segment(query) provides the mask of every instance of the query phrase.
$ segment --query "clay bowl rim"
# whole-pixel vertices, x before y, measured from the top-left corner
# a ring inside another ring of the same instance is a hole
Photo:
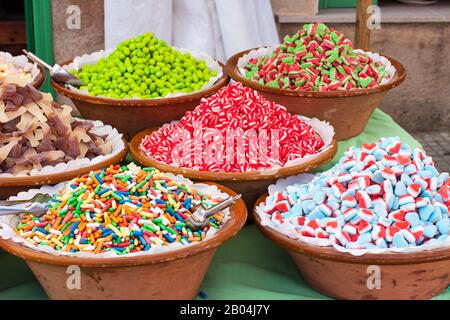
[[[306,163],[280,168],[276,170],[271,170],[251,172],[240,172],[236,173],[226,172],[213,172],[196,170],[171,166],[149,158],[143,153],[139,146],[143,138],[150,133],[158,129],[159,128],[150,128],[142,131],[133,137],[130,143],[130,153],[135,160],[143,165],[157,168],[161,171],[174,173],[183,175],[183,176],[194,180],[209,181],[242,181],[269,180],[292,175],[311,170],[331,161],[337,151],[337,141],[333,138],[330,149],[323,154],[316,158],[311,160]]]
[[[38,186],[48,184],[56,184],[74,178],[74,177],[88,173],[110,165],[120,163],[124,159],[128,152],[128,145],[125,139],[122,138],[124,145],[123,149],[119,153],[100,162],[96,164],[67,171],[45,175],[33,176],[28,176],[6,177],[0,178],[0,188],[9,187]]]
[[[263,92],[265,92],[282,96],[302,97],[313,98],[343,98],[377,93],[389,90],[401,84],[406,79],[406,71],[403,65],[395,59],[385,55],[383,57],[387,58],[396,69],[393,79],[383,85],[379,85],[368,89],[357,89],[346,91],[331,91],[327,92],[307,91],[297,91],[275,88],[257,83],[257,82],[246,79],[239,71],[237,65],[239,58],[251,51],[260,48],[254,48],[239,52],[229,58],[225,66],[225,69],[227,73],[232,79],[241,83],[253,89]]]
[[[427,263],[446,260],[450,260],[450,247],[446,248],[441,248],[409,253],[398,253],[366,254],[362,256],[354,256],[349,253],[340,252],[330,247],[320,247],[295,240],[269,227],[262,225],[260,217],[256,212],[256,207],[265,200],[268,194],[266,193],[259,197],[253,208],[252,212],[253,220],[261,233],[281,247],[290,251],[300,254],[316,258],[344,263],[370,265],[403,265]]]
[[[194,245],[174,250],[158,253],[132,257],[126,256],[114,258],[94,258],[76,257],[58,256],[34,250],[14,242],[10,239],[6,240],[0,237],[0,247],[9,253],[25,260],[46,264],[63,266],[70,265],[77,265],[81,267],[101,268],[114,267],[124,267],[154,264],[168,262],[193,256],[218,247],[238,234],[243,227],[246,221],[248,212],[242,197],[238,202],[231,207],[231,216],[222,229],[209,239]],[[211,182],[203,182],[201,183],[217,186],[221,191],[234,196],[236,193],[230,189],[222,185]]]
[[[46,74],[44,69],[42,66],[38,65],[37,66],[40,72],[39,73],[35,79],[29,84],[38,90],[43,84],[46,78]]]
[[[230,79],[225,69],[225,65],[219,61],[216,60],[222,68],[222,76],[209,88],[185,95],[174,97],[154,99],[120,99],[92,96],[78,93],[68,89],[58,83],[50,76],[51,85],[58,93],[71,99],[85,102],[97,105],[101,105],[107,107],[113,107],[118,106],[128,108],[134,108],[139,107],[143,108],[152,107],[156,107],[168,105],[174,105],[199,100],[204,97],[210,96],[229,83]],[[63,66],[70,64],[74,59],[62,63]]]

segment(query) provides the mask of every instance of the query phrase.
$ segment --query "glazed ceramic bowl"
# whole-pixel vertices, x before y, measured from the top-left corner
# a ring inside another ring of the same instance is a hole
[[[116,128],[119,132],[123,133],[128,140],[132,138],[137,133],[147,128],[159,126],[163,124],[180,118],[188,111],[192,110],[199,105],[201,99],[212,95],[229,83],[229,78],[224,71],[222,77],[218,79],[214,85],[210,88],[181,96],[156,99],[117,99],[102,97],[90,96],[86,94],[81,94],[67,88],[51,79],[51,83],[56,92],[71,99],[82,116],[87,119],[95,120],[99,120]],[[62,65],[69,65],[72,61],[68,61]]]
[[[300,242],[285,235],[267,226],[262,226],[260,218],[255,209],[261,202],[265,201],[267,193],[259,198],[254,207],[253,214],[253,219],[259,230],[267,237],[289,253],[305,281],[313,288],[323,294],[338,299],[384,299],[409,300],[428,299],[446,290],[450,283],[450,248],[439,249],[410,253],[366,254],[362,256],[354,256],[349,253],[339,252],[333,248],[316,246]],[[379,290],[375,278],[379,270],[380,274]]]
[[[6,199],[11,196],[18,194],[19,192],[45,185],[54,185],[61,182],[70,180],[76,177],[104,167],[107,167],[111,165],[120,163],[125,157],[128,151],[128,147],[126,141],[122,138],[124,146],[123,149],[115,155],[95,164],[72,170],[56,173],[44,175],[34,176],[1,177],[0,178],[0,199]]]
[[[331,148],[319,156],[305,163],[282,168],[274,170],[270,170],[254,172],[243,172],[239,173],[223,172],[214,172],[202,171],[172,166],[160,162],[152,159],[148,158],[140,148],[142,139],[156,129],[148,129],[139,133],[131,140],[130,147],[130,153],[135,160],[145,166],[154,167],[164,172],[169,172],[175,174],[179,174],[194,181],[213,181],[224,185],[242,195],[247,206],[251,208],[260,195],[267,190],[268,186],[273,183],[279,178],[294,175],[305,172],[308,172],[330,161],[336,153],[337,149],[337,142],[333,139]]]
[[[116,258],[85,258],[58,256],[33,250],[9,240],[0,239],[0,248],[25,260],[42,286],[44,290],[50,299],[81,299],[85,300],[98,299],[192,299],[196,297],[199,291],[201,283],[217,250],[223,243],[236,235],[243,226],[247,215],[247,210],[244,201],[240,200],[230,208],[230,217],[219,232],[210,238],[200,243],[175,250],[152,254],[129,257],[125,256]],[[68,266],[79,266],[81,284],[79,289],[71,289],[67,288],[68,278],[72,273],[68,272]],[[236,195],[233,191],[225,187],[217,185],[220,190],[230,195]]]
[[[344,140],[355,136],[361,133],[364,129],[373,111],[378,107],[388,91],[402,83],[406,76],[406,71],[401,63],[390,57],[386,57],[396,69],[395,75],[388,83],[368,89],[358,89],[347,91],[317,92],[300,92],[289,90],[275,88],[268,86],[262,85],[257,82],[248,80],[245,76],[241,74],[237,65],[240,58],[255,49],[251,49],[233,55],[227,62],[226,67],[226,71],[232,79],[260,92],[269,100],[285,106],[289,112],[296,114],[300,114],[307,117],[328,121],[334,128],[336,133],[335,138],[338,140]]]

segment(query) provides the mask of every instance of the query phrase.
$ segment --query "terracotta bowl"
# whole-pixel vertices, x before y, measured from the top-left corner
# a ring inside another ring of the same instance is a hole
[[[101,299],[192,299],[196,297],[199,291],[201,283],[219,246],[236,235],[243,226],[247,215],[247,210],[244,201],[240,200],[230,208],[231,217],[217,234],[209,239],[196,245],[168,252],[131,257],[109,258],[84,258],[57,256],[33,250],[9,240],[0,239],[0,248],[25,260],[37,278],[50,299],[81,299],[86,300]],[[79,266],[81,273],[81,289],[68,289],[67,285],[68,279],[72,274],[67,271],[69,266]],[[236,194],[229,189],[220,185],[217,185],[221,191],[232,195]]]
[[[38,65],[39,70],[40,72],[37,76],[33,81],[31,84],[31,85],[37,89],[38,89],[41,87],[45,80],[46,76],[45,70],[40,66]]]
[[[337,142],[333,139],[331,148],[320,156],[306,163],[287,167],[275,171],[273,170],[254,172],[233,173],[227,172],[209,172],[171,166],[149,158],[142,151],[139,146],[143,138],[155,130],[154,128],[142,131],[131,140],[130,149],[131,154],[134,159],[145,166],[154,167],[162,171],[181,175],[194,181],[214,181],[224,185],[237,192],[242,194],[247,207],[251,208],[260,195],[267,190],[268,186],[274,183],[279,178],[294,175],[305,172],[308,172],[330,161],[336,153],[337,149]]]
[[[261,221],[255,210],[258,205],[266,199],[267,194],[263,194],[256,203],[253,212],[253,219],[259,230],[267,237],[286,250],[292,258],[304,280],[313,288],[323,294],[338,299],[378,299],[409,300],[428,299],[446,290],[450,283],[450,248],[438,249],[413,253],[366,254],[362,256],[354,256],[348,253],[339,252],[333,248],[316,246],[300,242],[284,235],[266,226],[261,225]],[[371,268],[378,268],[381,272],[380,289],[369,289],[367,284],[373,284],[371,277],[374,273]]]
[[[117,99],[91,96],[75,92],[66,88],[52,79],[51,83],[56,92],[71,99],[79,111],[83,118],[94,120],[101,120],[103,123],[111,125],[126,136],[128,140],[140,131],[150,127],[156,127],[168,122],[179,119],[188,111],[192,110],[199,105],[201,99],[212,95],[229,83],[229,78],[225,71],[223,71],[223,76],[217,80],[215,84],[210,88],[193,93],[177,97],[164,98],[158,99]],[[73,61],[68,61],[62,65],[67,65]]]
[[[7,177],[1,178],[0,176],[0,199],[6,199],[11,196],[18,194],[19,192],[46,185],[54,185],[61,182],[70,180],[76,177],[90,172],[91,171],[110,166],[110,165],[120,163],[124,158],[127,155],[128,149],[126,141],[122,139],[124,143],[124,148],[116,155],[96,164],[81,168],[63,172],[46,175],[38,176]]]
[[[397,71],[393,79],[387,83],[370,89],[357,89],[349,91],[321,92],[299,92],[288,90],[269,87],[247,79],[241,74],[237,66],[238,60],[254,48],[233,55],[227,62],[226,67],[226,71],[232,79],[241,83],[258,91],[268,99],[286,107],[289,112],[312,118],[329,121],[334,128],[336,133],[335,138],[338,140],[344,140],[358,135],[363,131],[372,113],[382,100],[389,90],[397,86],[405,80],[406,72],[402,64],[390,57],[384,57],[388,58]]]

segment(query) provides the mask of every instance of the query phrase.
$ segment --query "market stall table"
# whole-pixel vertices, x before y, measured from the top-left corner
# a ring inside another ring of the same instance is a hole
[[[248,225],[232,240],[219,249],[202,285],[202,290],[208,299],[328,299],[307,286],[298,273],[294,264],[286,252],[260,234],[254,225]],[[0,250],[0,299],[48,299],[30,270],[22,260]],[[377,109],[373,114],[364,132],[355,138],[339,142],[338,151],[332,162],[319,169],[319,171],[327,169],[336,163],[346,149],[352,145],[359,146],[363,143],[377,140],[381,137],[392,136],[398,136],[413,147],[418,147],[419,143],[393,121],[388,115]],[[434,299],[450,300],[450,288]]]

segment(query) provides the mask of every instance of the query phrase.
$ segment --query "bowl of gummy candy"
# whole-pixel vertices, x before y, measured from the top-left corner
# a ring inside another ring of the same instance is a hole
[[[231,78],[261,92],[268,99],[285,106],[289,112],[328,121],[335,127],[337,140],[344,140],[357,135],[362,132],[371,114],[380,103],[389,90],[399,85],[407,77],[403,65],[394,59],[375,53],[354,49],[352,42],[339,32],[321,23],[307,24],[292,36],[286,36],[281,45],[243,51],[232,56],[226,64],[226,70]]]
[[[187,221],[199,206],[208,208],[235,194],[225,187],[215,184],[195,184],[185,178],[161,172],[154,168],[143,168],[131,163],[126,166],[114,165],[55,186],[47,186],[18,194],[14,199],[28,199],[37,193],[54,194],[44,215],[37,217],[31,214],[0,217],[0,248],[25,260],[41,284],[50,299],[190,299],[196,298],[203,279],[218,247],[237,234],[246,221],[247,211],[241,198],[228,208],[211,216],[204,227],[193,227]],[[68,278],[76,273],[79,277]]]
[[[116,48],[84,55],[67,62],[62,65],[81,79],[82,85],[79,89],[69,85],[65,86],[53,80],[51,82],[56,91],[72,100],[83,117],[89,119],[100,120],[115,127],[129,138],[138,132],[150,126],[158,126],[168,121],[180,118],[186,111],[191,110],[200,102],[201,98],[211,95],[229,82],[229,78],[223,71],[223,65],[205,54],[190,50],[172,47],[165,42],[154,37],[152,33],[147,33],[120,43]]]
[[[222,88],[215,94],[205,99],[192,111],[187,112],[179,121],[175,121],[158,128],[152,128],[142,131],[133,138],[130,144],[130,151],[134,159],[146,166],[153,166],[163,171],[180,174],[195,181],[214,181],[224,185],[243,195],[246,204],[251,207],[262,193],[278,178],[309,171],[331,160],[337,151],[337,143],[333,137],[334,131],[330,125],[317,119],[311,119],[291,114],[282,106],[266,100],[260,93],[235,81]]]
[[[66,105],[61,105],[55,102],[49,93],[40,92],[24,79],[15,78],[18,83],[0,83],[0,134],[2,138],[0,144],[0,199],[4,199],[19,192],[47,184],[54,184],[71,179],[79,175],[113,164],[120,163],[128,151],[127,145],[121,134],[114,128],[101,122],[74,118],[71,114],[72,108]]]
[[[315,176],[297,176],[278,181],[269,187],[269,194],[263,195],[255,205],[253,217],[260,231],[276,243],[287,250],[304,279],[311,287],[328,296],[341,299],[428,299],[446,290],[450,284],[449,270],[450,266],[450,183],[448,173],[438,173],[432,159],[420,148],[413,150],[397,138],[381,138],[377,143],[363,144],[361,148],[351,147],[333,168]]]
[[[39,89],[45,80],[45,73],[44,69],[40,66],[34,63],[29,62],[28,58],[24,55],[13,56],[9,53],[0,51],[0,83],[8,83],[12,82],[23,81],[31,85],[37,89]]]

